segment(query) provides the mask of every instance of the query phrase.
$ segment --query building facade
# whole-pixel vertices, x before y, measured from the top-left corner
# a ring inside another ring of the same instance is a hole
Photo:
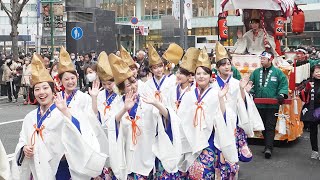
[[[34,47],[36,42],[37,36],[37,0],[29,0],[29,1],[24,8],[21,14],[21,19],[18,25],[18,31],[20,36],[30,36],[30,41],[19,41],[19,47],[20,51],[25,51],[25,49],[30,47]],[[0,34],[2,37],[5,36],[10,36],[11,30],[10,20],[5,12],[1,7],[0,14]],[[11,45],[11,41],[7,41],[3,39],[0,38],[0,51],[5,51],[9,53],[10,53]],[[6,8],[10,9],[10,0],[2,0]],[[41,25],[40,23],[40,27],[41,29]],[[41,36],[41,31],[40,34]]]

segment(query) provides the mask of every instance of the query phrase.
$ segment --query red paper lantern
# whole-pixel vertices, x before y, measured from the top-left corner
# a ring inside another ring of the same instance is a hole
[[[299,34],[304,32],[305,23],[305,19],[304,12],[300,9],[296,11],[294,11],[292,18],[292,24],[291,22],[292,28],[292,32],[296,34]]]
[[[224,40],[228,39],[228,29],[227,22],[226,18],[222,18],[218,20],[219,33],[221,40]]]
[[[282,17],[276,17],[275,19],[274,26],[275,30],[275,34],[278,38],[284,36],[284,23],[285,19]]]

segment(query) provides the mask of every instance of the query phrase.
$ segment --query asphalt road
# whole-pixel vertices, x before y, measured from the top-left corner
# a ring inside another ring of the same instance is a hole
[[[311,148],[309,138],[309,133],[305,132],[298,140],[288,143],[283,142],[281,143],[277,143],[272,158],[268,160],[264,159],[264,154],[260,152],[264,149],[262,140],[250,140],[249,144],[254,156],[253,160],[248,163],[240,163],[240,168],[239,179],[242,180],[320,180],[320,160],[314,160],[310,158],[311,152]],[[0,103],[0,138],[2,141],[8,154],[13,153],[19,137],[19,133],[21,129],[22,120],[27,113],[36,108],[36,106],[28,105],[24,106],[21,101],[17,103],[5,103],[5,101]],[[16,120],[18,122],[11,122]]]

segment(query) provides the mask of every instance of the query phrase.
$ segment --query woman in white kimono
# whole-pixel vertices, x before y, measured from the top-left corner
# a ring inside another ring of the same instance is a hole
[[[118,101],[115,99],[119,98],[119,97],[115,91],[115,87],[114,80],[112,73],[111,68],[109,64],[108,56],[105,51],[101,52],[98,58],[97,69],[97,73],[101,82],[102,86],[105,90],[100,91],[97,98],[98,103],[97,104],[98,106],[97,111],[98,109],[99,120],[101,123],[104,129],[107,129],[107,122],[109,119],[111,115],[110,114],[112,111],[113,106],[112,105],[114,101]]]
[[[128,65],[133,74],[134,78],[136,78],[138,83],[139,89],[143,89],[143,87],[145,83],[140,79],[139,79],[138,75],[138,71],[140,67],[138,63],[134,61],[132,57],[128,51],[121,45],[120,50],[119,49],[121,59]]]
[[[232,177],[236,174],[238,168],[235,163],[238,162],[237,150],[233,139],[233,132],[229,131],[224,119],[225,109],[225,105],[223,99],[228,91],[228,85],[218,91],[214,90],[210,85],[211,72],[211,64],[205,49],[201,51],[196,64],[195,79],[198,86],[186,93],[180,104],[178,111],[178,115],[181,120],[180,130],[181,136],[182,152],[183,156],[180,161],[179,166],[179,170],[187,173],[186,179],[192,179],[196,180],[201,179],[215,179],[215,172],[218,167],[219,162],[228,161],[233,166],[227,167],[229,171],[233,172]],[[222,152],[224,156],[224,159],[220,159]]]
[[[179,155],[173,145],[172,141],[176,141],[174,132],[178,132],[178,126],[170,122],[178,122],[177,117],[172,110],[168,110],[154,97],[149,88],[145,87],[144,93],[139,94],[137,81],[133,76],[133,74],[125,62],[114,54],[110,54],[109,57],[110,64],[116,84],[121,94],[125,94],[120,100],[114,104],[114,109],[117,111],[111,119],[108,126],[110,146],[110,156],[117,158],[117,162],[111,162],[111,167],[118,179],[147,179],[152,177],[152,169],[154,168],[156,157],[160,160],[168,173],[177,172],[177,166],[179,159]]]
[[[35,97],[39,103],[39,107],[26,115],[23,122],[20,134],[19,142],[16,148],[16,157],[13,166],[13,179],[27,180],[31,177],[36,180],[41,179],[51,180],[55,179],[60,180],[71,179],[87,180],[100,174],[106,159],[103,155],[98,153],[86,144],[82,137],[78,119],[74,117],[67,107],[65,100],[59,95],[54,99],[54,85],[53,80],[42,63],[40,55],[34,53],[31,65],[32,67],[32,81]]]
[[[87,143],[98,152],[100,152],[107,156],[109,155],[108,139],[101,126],[98,119],[97,98],[98,94],[100,91],[99,87],[100,83],[98,82],[93,83],[92,87],[88,91],[90,95],[77,90],[77,82],[78,76],[70,57],[69,53],[62,46],[61,48],[58,69],[58,76],[62,83],[64,90],[59,93],[66,100],[69,111],[73,114],[75,118],[79,120],[79,125],[81,132],[82,136]]]
[[[237,147],[239,160],[243,162],[249,162],[252,158],[252,154],[248,146],[247,141],[247,135],[252,138],[254,134],[253,129],[253,120],[258,122],[259,120],[263,128],[263,124],[260,116],[253,117],[249,115],[249,111],[247,111],[248,104],[250,105],[254,104],[253,100],[250,98],[246,92],[246,86],[252,84],[252,82],[249,83],[249,77],[242,78],[240,81],[232,77],[231,62],[229,58],[228,54],[224,47],[218,42],[216,42],[216,68],[218,72],[216,80],[213,84],[213,89],[218,90],[222,88],[227,84],[229,85],[229,90],[224,100],[226,108],[226,113],[225,117],[227,126],[231,132],[235,132],[234,135],[234,142]],[[220,168],[220,173],[222,177],[229,177],[228,172],[223,169],[225,168]],[[221,164],[222,167],[227,165]],[[252,120],[251,122],[249,118],[250,116]],[[252,115],[253,111],[250,112]]]
[[[194,75],[196,63],[200,52],[197,48],[192,47],[188,49],[187,50],[183,58],[179,68],[176,74],[177,80],[177,85],[173,87],[171,87],[169,91],[167,103],[168,103],[168,107],[170,107],[176,111],[178,110],[180,104],[182,99],[186,93],[186,92],[190,91],[191,87],[194,84],[189,81]]]
[[[169,74],[171,75],[165,75],[164,70],[164,64],[161,58],[158,54],[157,52],[152,45],[148,45],[149,66],[150,70],[152,74],[152,78],[145,82],[145,85],[149,87],[149,89],[153,92],[156,99],[157,99],[164,104],[167,104],[167,99],[169,95],[169,89],[174,86],[176,85],[176,79],[175,75]]]

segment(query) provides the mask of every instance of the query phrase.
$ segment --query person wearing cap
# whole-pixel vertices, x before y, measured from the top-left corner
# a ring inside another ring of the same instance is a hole
[[[264,130],[262,120],[258,113],[252,116],[253,112],[252,107],[257,112],[255,104],[246,91],[246,86],[250,83],[249,85],[250,87],[252,82],[249,82],[249,77],[247,76],[241,79],[240,81],[232,77],[231,68],[231,63],[227,52],[223,46],[218,42],[216,44],[216,66],[218,73],[216,77],[216,81],[213,83],[213,87],[217,90],[222,89],[227,83],[229,87],[229,90],[226,96],[226,99],[224,99],[226,108],[226,120],[231,132],[236,132],[234,135],[235,142],[237,146],[239,160],[243,162],[249,162],[252,158],[252,154],[248,147],[247,140],[247,136],[252,137],[254,136],[254,131]],[[255,124],[259,124],[259,129],[256,128]]]
[[[98,55],[97,72],[98,76],[101,82],[102,86],[104,90],[100,91],[97,97],[97,100],[99,119],[101,123],[104,128],[107,128],[107,122],[110,116],[110,114],[109,114],[112,110],[112,105],[114,101],[119,98],[119,97],[115,91],[115,86],[114,79],[109,62],[108,56],[105,51],[103,51]]]
[[[54,85],[53,80],[42,62],[42,57],[35,53],[31,62],[32,74],[32,84],[35,97],[39,103],[39,107],[26,115],[23,121],[19,139],[15,152],[16,155],[13,161],[13,179],[30,179],[30,174],[34,180],[45,179],[55,179],[59,180],[66,179],[89,179],[100,174],[107,157],[98,152],[86,143],[83,137],[84,129],[80,129],[79,122],[75,117],[74,113],[70,111],[66,104],[65,99],[59,94],[55,97]]]
[[[145,85],[149,87],[154,94],[154,95],[158,100],[164,104],[166,104],[166,102],[168,95],[169,90],[171,87],[176,85],[176,79],[174,75],[168,75],[168,76],[164,74],[164,64],[162,60],[157,52],[152,45],[148,45],[149,67],[152,74],[152,78],[145,82]]]
[[[140,78],[139,80],[138,73],[140,66],[137,62],[135,62],[129,52],[121,45],[120,49],[119,53],[120,51],[120,56],[123,61],[128,65],[130,69],[133,73],[134,76],[137,80],[140,88],[137,90],[139,91],[143,89],[144,83]]]
[[[182,172],[187,172],[187,179],[214,179],[223,175],[223,179],[233,179],[238,169],[238,156],[233,133],[229,131],[224,119],[225,110],[224,97],[228,91],[228,85],[218,91],[213,89],[210,84],[210,79],[212,74],[210,61],[206,49],[202,49],[197,59],[195,70],[195,80],[198,86],[193,88],[182,98],[177,114],[181,121],[180,124],[180,129],[182,149],[182,157],[179,163],[179,170]],[[223,174],[215,174],[215,172],[222,168],[233,173],[227,175]],[[224,159],[230,163],[228,165],[224,164]]]
[[[103,129],[108,129],[108,122],[111,115],[110,112],[114,111],[113,110],[113,103],[119,100],[119,96],[115,91],[115,85],[113,76],[109,62],[108,57],[108,56],[105,51],[103,51],[99,54],[98,58],[97,67],[97,74],[101,82],[101,84],[103,88],[98,94],[97,99],[97,112],[94,113],[98,114],[98,117],[99,121],[101,124]],[[100,177],[107,179],[110,179],[115,178],[112,171],[110,163],[107,163]],[[112,156],[109,157],[110,161],[114,160]],[[108,133],[106,133],[107,138],[108,137]]]
[[[270,48],[274,53],[275,46],[275,42],[273,37],[268,34],[266,34],[266,40],[264,36],[264,31],[260,26],[260,17],[259,10],[252,10],[250,25],[251,29],[242,36],[242,32],[240,31],[237,32],[238,39],[235,45],[235,48],[234,53],[242,54],[247,53],[251,54],[260,55],[266,48],[266,47]]]
[[[167,102],[169,107],[173,108],[176,112],[178,109],[182,99],[186,93],[186,92],[190,91],[193,84],[189,81],[192,76],[194,76],[195,68],[198,57],[200,52],[197,48],[191,47],[187,49],[187,50],[183,57],[176,74],[177,80],[177,85],[170,88]]]
[[[180,139],[178,136],[178,117],[174,111],[166,108],[160,101],[155,98],[152,90],[147,86],[144,87],[145,89],[143,93],[138,91],[139,85],[128,65],[119,57],[110,53],[109,58],[110,64],[117,88],[121,94],[121,100],[116,102],[113,106],[114,111],[108,122],[108,136],[110,143],[110,155],[117,160],[111,162],[111,167],[115,175],[119,179],[147,179],[152,178],[153,170],[156,161],[160,162],[165,170],[170,173],[174,173],[178,171],[177,165],[179,160],[180,154],[177,148]]]
[[[241,75],[238,69],[231,63],[231,64],[232,77],[238,80],[241,80]],[[215,68],[212,69],[214,75],[217,75],[218,73],[217,69]],[[231,62],[232,59],[230,57],[228,53],[228,58],[230,62]]]
[[[265,158],[268,159],[272,157],[273,146],[275,134],[275,130],[277,121],[277,118],[274,114],[279,112],[279,105],[282,105],[284,100],[288,97],[288,82],[286,77],[284,73],[280,69],[273,66],[272,61],[274,57],[273,53],[265,51],[260,55],[261,59],[261,67],[254,70],[251,75],[249,80],[253,82],[253,89],[252,87],[251,92],[255,98],[275,98],[278,100],[278,104],[256,104],[257,107],[264,124],[265,130],[263,131],[265,148],[264,150]]]

